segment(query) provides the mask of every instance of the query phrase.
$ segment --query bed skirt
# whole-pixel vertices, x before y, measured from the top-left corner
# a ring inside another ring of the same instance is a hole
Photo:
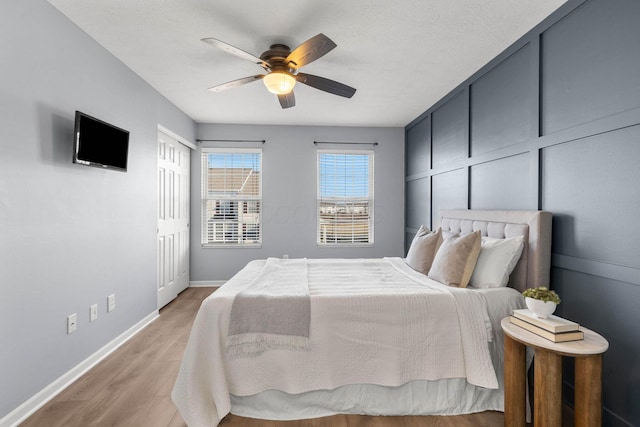
[[[489,410],[504,411],[503,389],[487,389],[471,385],[464,379],[444,379],[435,381],[415,380],[398,387],[388,387],[368,384],[354,385],[346,385],[333,390],[318,390],[292,395],[274,389],[251,396],[231,396],[231,414],[252,418],[275,420],[291,420],[315,418],[339,414],[383,415],[387,416],[400,415],[454,415],[475,413]]]

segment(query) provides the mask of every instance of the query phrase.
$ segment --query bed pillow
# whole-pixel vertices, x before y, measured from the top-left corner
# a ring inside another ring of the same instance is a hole
[[[464,288],[468,284],[477,261],[481,246],[481,235],[479,230],[463,236],[453,235],[444,240],[437,251],[431,268],[427,277],[447,285]]]
[[[442,230],[442,239],[445,240],[450,237],[452,236],[456,236],[459,234],[451,231]]]
[[[438,247],[442,240],[441,235],[441,230],[439,227],[435,232],[430,232],[428,228],[421,226],[413,239],[405,260],[410,267],[426,275],[430,269]]]
[[[473,273],[471,277],[469,285],[478,288],[487,288],[504,287],[508,285],[509,276],[515,267],[522,253],[524,245],[524,236],[518,236],[512,238],[498,239],[487,237],[482,237],[480,253]]]

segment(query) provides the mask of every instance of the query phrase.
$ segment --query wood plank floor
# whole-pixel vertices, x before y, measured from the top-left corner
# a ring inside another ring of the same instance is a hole
[[[170,399],[170,394],[195,315],[202,302],[215,288],[188,288],[175,300],[161,310],[159,318],[79,379],[24,422],[21,427],[58,427],[115,426],[148,427],[185,427],[186,425]],[[428,416],[382,417],[351,415],[340,415],[308,420],[281,422],[250,419],[231,415],[224,418],[220,425],[226,427],[437,427],[497,427],[505,425],[503,414],[499,412],[486,412],[477,414],[460,416]]]

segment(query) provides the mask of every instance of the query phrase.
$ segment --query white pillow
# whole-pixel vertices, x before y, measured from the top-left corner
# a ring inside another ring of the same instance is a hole
[[[478,288],[490,288],[503,287],[507,286],[510,275],[519,260],[523,250],[524,244],[524,236],[518,236],[513,238],[499,239],[487,237],[482,237],[480,253],[474,271],[468,285]]]

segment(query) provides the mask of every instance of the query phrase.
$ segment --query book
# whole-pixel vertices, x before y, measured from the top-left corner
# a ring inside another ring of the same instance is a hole
[[[510,322],[529,331],[553,342],[563,342],[583,340],[584,338],[584,333],[580,330],[575,330],[571,331],[554,333],[527,322],[517,317],[510,316]]]
[[[520,309],[516,310],[513,310],[513,316],[551,332],[555,333],[579,330],[579,324],[575,322],[568,320],[558,316],[552,315],[545,319],[538,318],[528,309]]]

